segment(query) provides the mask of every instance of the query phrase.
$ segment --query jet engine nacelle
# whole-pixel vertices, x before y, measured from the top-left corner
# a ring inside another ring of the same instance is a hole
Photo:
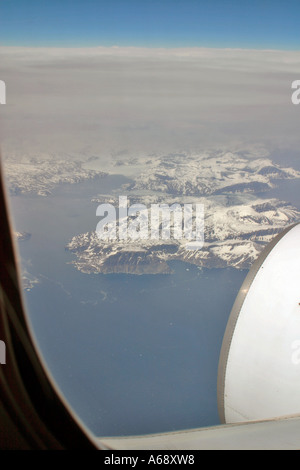
[[[274,239],[254,264],[243,284],[232,310],[225,333],[220,357],[218,379],[218,404],[222,423],[233,423],[251,420],[267,419],[282,416],[300,414],[300,223],[286,230]]]

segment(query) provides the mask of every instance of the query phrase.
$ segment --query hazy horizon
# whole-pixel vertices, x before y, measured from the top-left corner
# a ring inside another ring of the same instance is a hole
[[[213,145],[229,148],[234,146],[260,144],[272,149],[280,147],[294,149],[299,148],[298,115],[299,109],[291,103],[291,84],[298,76],[300,61],[300,52],[199,48],[137,48],[115,47],[81,48],[33,48],[1,47],[2,66],[1,79],[7,83],[7,103],[1,115],[2,141],[4,155],[19,148],[21,152],[60,152],[100,154],[142,152],[159,152],[208,148]]]

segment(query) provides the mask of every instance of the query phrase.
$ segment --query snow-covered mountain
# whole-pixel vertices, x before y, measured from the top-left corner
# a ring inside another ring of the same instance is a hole
[[[77,183],[81,181],[104,176],[105,172],[86,169],[82,167],[82,162],[67,156],[45,155],[31,156],[23,155],[22,157],[18,156],[17,157],[11,156],[5,159],[4,163],[5,175],[11,194],[24,194],[28,193],[42,196],[46,196],[50,194],[54,187],[62,183]]]
[[[202,152],[182,152],[165,155],[147,155],[135,156],[133,160],[128,156],[115,161],[113,166],[115,174],[124,174],[132,180],[122,187],[122,194],[128,198],[129,204],[143,204],[146,209],[155,204],[176,205],[193,204],[203,205],[205,217],[204,245],[201,249],[191,250],[187,249],[188,240],[171,235],[163,240],[149,237],[143,239],[107,240],[99,239],[95,232],[78,235],[72,238],[66,247],[76,255],[74,263],[78,269],[84,272],[124,272],[136,274],[151,273],[170,273],[168,262],[172,260],[180,260],[200,266],[213,267],[233,266],[239,268],[249,268],[266,244],[278,233],[289,225],[300,220],[300,213],[288,203],[274,199],[263,198],[262,194],[273,188],[278,180],[295,179],[300,178],[300,172],[290,168],[285,168],[273,163],[266,151],[239,151],[231,152],[220,150]],[[11,192],[15,194],[31,193],[45,196],[49,194],[54,187],[62,183],[73,183],[106,175],[101,168],[88,168],[91,159],[86,156],[82,159],[69,155],[47,155],[15,156],[5,159],[5,172]],[[99,194],[93,198],[93,202],[110,204],[117,208],[119,196]]]
[[[99,239],[95,232],[82,234],[74,237],[66,247],[76,255],[75,266],[83,272],[94,272],[111,273],[115,272],[139,274],[148,273],[167,273],[171,271],[168,261],[179,260],[205,267],[224,267],[249,268],[267,243],[284,228],[300,219],[299,211],[287,203],[274,199],[264,199],[257,195],[273,188],[278,180],[300,178],[300,172],[274,164],[265,150],[228,152],[224,151],[214,151],[199,153],[183,152],[165,155],[154,155],[137,157],[131,162],[133,182],[123,187],[123,193],[127,195],[130,204],[142,204],[148,208],[153,204],[204,204],[204,246],[199,250],[187,250],[188,241],[171,236],[166,240],[141,239],[135,240],[122,240],[116,239],[109,241]],[[93,202],[118,206],[118,198],[111,195],[99,195],[93,197]],[[118,172],[122,173],[122,167],[128,176],[128,160],[116,161]]]
[[[130,189],[139,190],[157,191],[177,195],[186,195],[199,196],[216,194],[249,192],[256,193],[268,190],[274,185],[274,181],[278,179],[292,179],[300,177],[300,172],[290,168],[282,168],[274,163],[268,158],[255,157],[250,158],[242,153],[222,152],[215,152],[211,154],[174,154],[157,157],[147,161],[145,170],[139,175],[134,184]]]
[[[81,271],[87,273],[97,273],[166,274],[172,272],[168,262],[174,260],[178,260],[204,267],[222,267],[249,268],[267,243],[284,228],[300,219],[300,212],[289,204],[281,202],[275,199],[256,199],[252,196],[245,196],[243,204],[228,205],[228,198],[214,197],[196,200],[199,204],[204,202],[205,212],[204,248],[196,250],[186,249],[189,241],[183,238],[179,240],[171,236],[169,240],[131,239],[122,240],[118,239],[105,241],[98,238],[96,231],[82,234],[72,238],[66,248],[77,256],[73,264]],[[141,201],[141,196],[135,199]],[[109,195],[108,200],[113,201]]]
[[[24,241],[30,239],[31,235],[30,233],[26,232],[20,232],[16,231],[15,230],[14,235],[17,241]]]

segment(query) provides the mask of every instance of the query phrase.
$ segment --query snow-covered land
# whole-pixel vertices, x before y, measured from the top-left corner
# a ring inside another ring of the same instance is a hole
[[[130,204],[142,204],[148,208],[153,204],[204,204],[204,244],[201,249],[193,250],[187,249],[188,240],[172,236],[172,223],[170,239],[126,239],[103,240],[99,238],[95,232],[81,234],[73,237],[66,247],[76,255],[75,266],[81,271],[87,273],[121,273],[144,274],[171,273],[169,261],[178,260],[204,267],[222,267],[249,268],[269,241],[286,227],[300,220],[300,212],[288,203],[275,199],[261,198],[262,194],[275,187],[277,180],[300,178],[300,173],[292,168],[285,168],[273,163],[265,150],[249,151],[236,152],[218,151],[198,153],[183,152],[166,155],[155,155],[136,157],[132,160],[125,159],[114,162],[119,174],[123,172],[132,177],[133,183],[124,186],[122,195],[126,195]],[[118,198],[103,194],[94,196],[93,202],[118,206]],[[151,233],[149,216],[149,234]]]
[[[258,155],[252,155],[245,152],[219,152],[192,154],[185,153],[160,156],[153,156],[145,160],[141,166],[143,169],[136,179],[134,184],[130,189],[138,190],[157,191],[180,196],[188,195],[192,196],[215,195],[226,193],[256,193],[266,191],[274,186],[274,181],[281,179],[289,179],[300,178],[300,172],[290,168],[283,168],[273,163],[269,157]],[[120,162],[119,169],[123,167]]]
[[[187,249],[190,241],[183,237],[179,240],[174,235],[171,222],[171,235],[169,239],[151,239],[150,222],[149,216],[149,239],[104,240],[98,237],[96,231],[82,234],[73,237],[67,245],[67,249],[76,255],[75,266],[81,271],[87,273],[120,273],[143,274],[171,273],[168,261],[178,260],[204,267],[222,267],[249,268],[268,242],[288,225],[300,220],[300,212],[289,204],[273,199],[256,199],[252,196],[245,196],[242,203],[230,205],[227,197],[217,197],[194,199],[195,203],[204,204],[204,245],[201,249],[195,250]],[[113,202],[110,196],[106,201]],[[135,202],[142,199],[136,197]]]
[[[29,155],[18,156],[11,155],[5,159],[4,164],[5,175],[8,185],[11,194],[24,194],[28,193],[43,196],[49,195],[56,186],[62,183],[77,183],[81,181],[104,176],[105,172],[87,169],[83,168],[82,162],[69,156],[60,156],[59,155]]]
[[[96,232],[80,234],[73,237],[66,248],[75,254],[74,264],[80,271],[88,273],[123,273],[142,274],[171,273],[169,261],[178,260],[206,267],[224,267],[249,268],[267,243],[282,230],[293,223],[300,221],[300,212],[288,203],[275,199],[267,198],[267,191],[275,187],[278,180],[300,179],[300,173],[292,168],[285,168],[273,163],[267,152],[262,150],[229,152],[220,150],[195,153],[183,151],[166,155],[144,155],[113,160],[112,168],[115,174],[122,174],[131,177],[131,183],[122,186],[122,194],[94,195],[93,202],[110,204],[118,208],[118,195],[127,196],[129,205],[143,203],[146,213],[151,205],[204,205],[204,245],[199,249],[193,250],[187,249],[188,241],[184,236],[180,238],[174,235],[175,225],[171,223],[170,236],[163,239],[147,237],[107,240],[99,239]],[[95,159],[87,156],[80,158],[69,155],[45,155],[17,156],[11,155],[5,162],[5,172],[12,194],[30,193],[47,196],[55,186],[64,183],[72,183],[105,176],[101,168],[89,169],[89,164],[95,164]],[[160,219],[155,222],[160,226]],[[21,233],[17,238],[24,238]],[[150,234],[150,217],[148,221]]]

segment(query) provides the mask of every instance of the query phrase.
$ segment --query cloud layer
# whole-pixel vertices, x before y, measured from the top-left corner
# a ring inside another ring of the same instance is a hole
[[[219,145],[231,145],[235,142],[261,142],[270,146],[299,147],[300,108],[291,103],[291,83],[300,77],[300,52],[229,49],[206,49],[202,48],[170,49],[103,47],[83,49],[0,47],[1,67],[0,78],[7,83],[7,106],[1,108],[1,133],[4,146],[23,148],[26,152],[30,150],[107,153],[124,151],[131,152],[172,151],[187,148],[191,149]]]

